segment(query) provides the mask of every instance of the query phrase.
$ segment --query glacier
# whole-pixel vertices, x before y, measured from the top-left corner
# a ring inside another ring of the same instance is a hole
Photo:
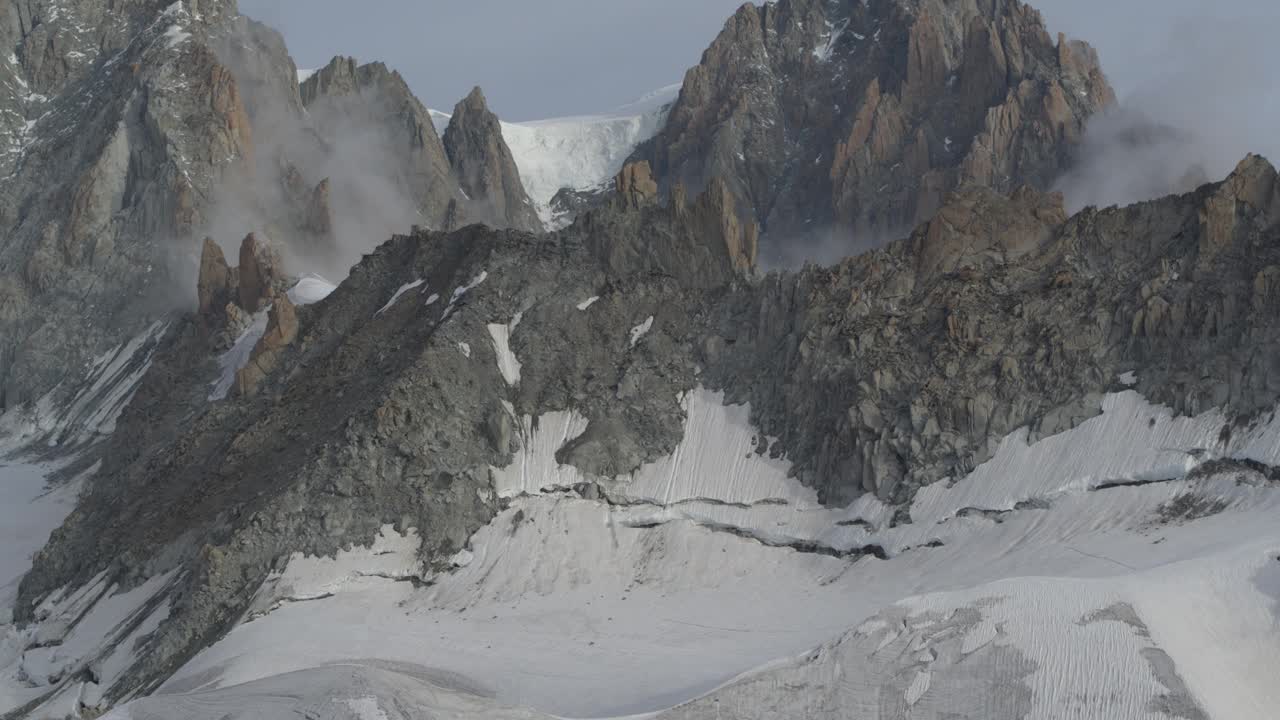
[[[600,187],[611,181],[638,145],[652,137],[663,127],[670,105],[679,93],[680,84],[661,88],[608,113],[522,122],[501,122],[503,137],[512,152],[521,180],[543,223],[552,230],[561,228],[572,219],[555,215],[550,200],[562,189],[588,190]],[[431,116],[438,132],[443,133],[450,119],[449,114],[431,109]]]
[[[1102,414],[1058,435],[1029,444],[1024,430],[1007,437],[991,459],[968,474],[924,488],[911,507],[911,523],[895,522],[892,510],[866,495],[847,508],[828,509],[788,474],[788,462],[762,453],[770,443],[749,425],[750,410],[702,388],[685,395],[686,435],[672,455],[623,478],[589,478],[555,461],[555,451],[586,429],[586,420],[569,412],[521,422],[522,450],[509,468],[493,468],[495,485],[510,503],[445,570],[420,565],[415,533],[386,528],[377,544],[324,559],[296,557],[266,586],[252,616],[182,667],[154,697],[134,701],[108,718],[235,717],[324,705],[330,717],[360,717],[342,697],[394,718],[430,711],[458,717],[650,717],[677,718],[815,716],[935,717],[949,709],[1015,711],[1028,718],[1151,718],[1261,718],[1280,704],[1280,531],[1280,488],[1247,463],[1272,463],[1280,449],[1280,421],[1271,418],[1221,441],[1225,418],[1217,411],[1181,418],[1129,391],[1106,396]]]

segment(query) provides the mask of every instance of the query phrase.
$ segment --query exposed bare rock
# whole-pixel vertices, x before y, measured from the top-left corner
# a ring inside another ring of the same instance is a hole
[[[968,468],[990,456],[994,440],[1028,424],[1033,439],[1059,432],[1097,413],[1100,394],[1117,388],[1120,373],[1138,369],[1138,391],[1187,415],[1222,406],[1243,418],[1270,411],[1280,394],[1280,365],[1257,352],[1258,346],[1280,346],[1280,324],[1276,323],[1280,222],[1275,170],[1264,159],[1248,158],[1225,182],[1185,195],[1125,208],[1089,209],[1066,219],[1060,196],[1022,188],[1006,198],[986,188],[969,187],[951,195],[936,217],[906,239],[827,268],[766,277],[755,298],[729,313],[720,330],[735,350],[706,359],[726,387],[753,387],[737,396],[760,408],[761,429],[793,444],[809,466],[799,471],[831,503],[842,504],[864,491],[901,502],[922,485],[953,473],[954,461]],[[805,386],[818,382],[828,389],[820,401],[795,403]],[[767,367],[746,367],[746,357],[771,357]],[[752,318],[745,330],[727,318]]]
[[[650,160],[662,188],[680,181],[696,191],[717,176],[753,211],[762,228],[766,256],[798,256],[787,247],[830,239],[851,249],[901,233],[932,216],[948,193],[966,183],[978,183],[1005,194],[1025,184],[1046,191],[1070,162],[1088,118],[1115,99],[1088,45],[1048,36],[1039,13],[1018,1],[871,0],[864,3],[830,3],[819,0],[784,0],[764,7],[743,5],[689,73],[665,128],[636,157]]]
[[[444,146],[456,177],[469,201],[469,220],[483,222],[495,227],[507,227],[528,231],[540,231],[542,226],[532,202],[524,190],[515,162],[503,136],[498,118],[488,108],[482,91],[476,86],[468,96],[456,105],[444,135]]]
[[[216,188],[226,173],[243,169],[253,155],[252,132],[237,82],[208,45],[236,15],[230,0],[173,3],[76,1],[56,4],[20,0],[0,17],[0,36],[8,40],[15,61],[0,63],[0,120],[6,144],[0,160],[0,287],[6,288],[0,320],[0,406],[7,408],[32,401],[56,386],[72,392],[89,361],[148,328],[163,304],[186,287],[192,268],[181,259],[199,254],[199,231]]]
[[[305,230],[316,237],[329,238],[333,235],[333,216],[330,204],[330,180],[326,177],[312,191],[305,220],[303,226]]]
[[[585,214],[572,229],[586,233],[588,244],[612,272],[629,273],[644,269],[672,276],[682,283],[699,287],[718,287],[755,272],[758,250],[758,229],[753,219],[741,213],[732,194],[724,183],[715,180],[690,203],[682,185],[673,186],[666,206],[651,202],[638,202],[643,196],[645,169],[641,164],[624,169],[617,182],[614,204]]]
[[[658,187],[652,176],[648,162],[627,163],[619,173],[615,182],[615,187],[617,194],[624,203],[631,207],[639,207],[655,199],[658,194]]]
[[[286,294],[282,294],[274,300],[269,313],[265,333],[253,348],[249,362],[236,372],[235,387],[236,393],[241,396],[248,396],[255,393],[259,385],[277,365],[281,354],[297,337],[299,325],[295,307]]]
[[[272,302],[276,296],[276,285],[283,277],[283,269],[279,254],[266,240],[260,239],[256,233],[251,233],[242,240],[239,252],[238,279],[239,305],[247,312],[254,313]]]
[[[301,84],[301,97],[322,138],[341,138],[354,127],[364,127],[360,141],[379,159],[375,164],[385,172],[391,192],[401,193],[415,209],[414,223],[433,228],[450,228],[471,222],[534,231],[543,229],[528,198],[496,117],[489,111],[478,88],[458,105],[442,142],[427,110],[411,91],[400,74],[377,62],[360,65],[354,58],[337,57]],[[362,185],[362,178],[333,175],[329,189],[331,207],[351,204],[370,191]],[[342,153],[340,142],[333,152]]]
[[[1271,411],[1280,397],[1280,220],[1274,169],[1251,157],[1225,183],[1125,209],[1088,209],[1064,221],[1060,198],[1028,189],[1001,196],[988,188],[964,188],[947,198],[938,218],[906,238],[832,266],[758,276],[747,272],[752,234],[723,182],[690,199],[677,184],[666,204],[607,203],[564,230],[544,238],[472,225],[449,234],[423,231],[393,238],[361,262],[330,300],[296,313],[283,295],[275,298],[269,328],[238,381],[240,392],[223,403],[208,403],[207,347],[189,330],[163,353],[104,451],[102,471],[20,585],[16,617],[25,621],[49,592],[110,572],[136,579],[178,569],[168,616],[108,697],[125,698],[166,678],[175,665],[242,618],[264,580],[294,553],[322,555],[371,540],[387,522],[420,529],[427,564],[444,562],[501,509],[491,493],[490,469],[512,463],[510,418],[572,408],[594,428],[560,449],[556,459],[601,473],[625,473],[670,451],[680,439],[679,394],[699,385],[724,392],[728,402],[751,402],[752,420],[827,505],[843,506],[867,492],[907,510],[917,489],[974,468],[1015,428],[1030,427],[1032,439],[1060,432],[1098,413],[1102,394],[1122,388],[1121,373],[1136,372],[1138,392],[1183,414],[1218,408],[1245,423]],[[487,324],[522,317],[509,349],[521,360],[520,381],[509,385],[491,351]],[[446,311],[406,297],[379,314],[399,288],[421,280],[444,297],[466,297]],[[1235,203],[1230,233],[1200,222],[1207,198]]]
[[[1242,252],[1240,234],[1258,230],[1256,226],[1240,225],[1246,217],[1258,218],[1255,222],[1270,225],[1280,222],[1280,184],[1275,169],[1267,160],[1255,155],[1250,155],[1242,161],[1224,183],[1220,184],[1215,192],[1206,199],[1200,213],[1202,232],[1202,263],[1209,263],[1219,252]]]
[[[227,264],[221,248],[210,238],[204,238],[197,284],[198,312],[203,316],[208,316],[225,307],[227,303],[238,296],[231,271]]]
[[[301,99],[316,120],[317,130],[324,138],[340,137],[354,127],[369,128],[361,141],[376,145],[377,154],[384,158],[392,185],[404,192],[416,207],[424,224],[441,228],[450,201],[465,201],[455,180],[443,145],[426,108],[412,93],[401,75],[378,61],[362,65],[351,57],[336,57],[301,84]],[[334,191],[357,193],[359,188],[347,189],[342,182]]]

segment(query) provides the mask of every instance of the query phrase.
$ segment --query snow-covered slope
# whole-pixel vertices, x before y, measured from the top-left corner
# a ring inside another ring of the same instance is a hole
[[[493,475],[511,504],[453,559],[453,570],[431,575],[417,563],[417,536],[386,528],[377,545],[326,559],[297,557],[263,591],[247,621],[179,670],[158,695],[118,710],[111,718],[276,716],[287,711],[326,708],[318,717],[401,717],[448,711],[452,717],[606,717],[652,712],[666,718],[769,717],[846,717],[1151,718],[1263,718],[1280,702],[1280,542],[1280,490],[1266,468],[1280,460],[1280,419],[1226,434],[1220,412],[1179,419],[1131,391],[1107,397],[1102,416],[1030,446],[1021,432],[1008,437],[991,460],[957,482],[941,482],[920,492],[907,524],[869,495],[842,510],[825,509],[787,474],[787,462],[760,456],[746,407],[725,406],[714,392],[689,393],[685,439],[672,455],[630,476],[596,484],[555,463],[553,453],[586,427],[572,414],[522,425],[523,454]]]
[[[502,122],[503,136],[513,155],[526,191],[536,205],[541,219],[551,229],[562,227],[567,219],[554,216],[550,200],[563,188],[583,190],[597,187],[613,178],[637,145],[655,135],[665,122],[667,110],[679,92],[679,84],[662,88],[606,114],[560,118],[518,123]],[[432,110],[431,114],[439,132],[443,133],[449,122],[449,114]]]

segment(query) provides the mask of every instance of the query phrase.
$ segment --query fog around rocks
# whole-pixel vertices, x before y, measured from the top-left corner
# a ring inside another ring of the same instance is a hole
[[[1274,41],[1280,34],[1280,5],[1252,0],[1232,0],[1211,5],[1175,0],[1138,0],[1120,5],[1092,0],[1042,0],[1034,4],[1042,9],[1051,32],[1061,31],[1087,40],[1098,48],[1103,67],[1118,92],[1119,106],[1091,123],[1077,169],[1059,182],[1071,211],[1090,205],[1128,204],[1224,178],[1250,151],[1274,159],[1280,155],[1280,96],[1274,81],[1275,68],[1280,66],[1280,48]]]

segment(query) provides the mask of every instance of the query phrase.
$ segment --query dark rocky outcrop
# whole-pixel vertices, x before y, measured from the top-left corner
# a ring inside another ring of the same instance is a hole
[[[1137,370],[1139,392],[1188,415],[1218,406],[1243,419],[1271,409],[1280,395],[1280,367],[1267,349],[1280,343],[1273,268],[1280,260],[1280,203],[1273,166],[1251,156],[1226,181],[1179,197],[1063,218],[1060,198],[1023,189],[1004,199],[983,188],[965,189],[947,199],[937,218],[903,240],[828,268],[771,276],[723,317],[720,346],[734,349],[705,359],[732,397],[751,400],[764,432],[778,434],[800,464],[799,476],[816,486],[826,501],[839,504],[868,491],[901,503],[923,484],[966,471],[990,456],[998,439],[1027,424],[1035,437],[1055,434],[1099,412],[1101,393],[1119,389],[1119,374]]]
[[[752,405],[753,422],[828,506],[872,492],[910,522],[910,501],[920,486],[970,470],[1016,427],[1049,436],[1092,416],[1123,373],[1136,372],[1138,391],[1185,414],[1218,407],[1242,423],[1274,408],[1280,389],[1280,182],[1267,161],[1249,156],[1226,181],[1158,201],[1067,215],[1060,196],[1042,191],[1065,162],[1087,116],[1111,98],[1088,47],[1048,38],[1036,14],[1014,0],[793,0],[740,10],[688,78],[667,130],[619,173],[612,191],[568,229],[540,235],[467,223],[520,217],[522,192],[496,124],[478,93],[461,105],[443,142],[397,73],[340,58],[299,88],[271,35],[204,3],[182,23],[193,35],[172,45],[152,2],[113,4],[148,49],[133,48],[114,29],[76,40],[22,2],[2,30],[16,37],[23,81],[54,94],[48,117],[23,104],[42,137],[12,165],[23,185],[0,205],[0,295],[0,354],[8,404],[28,398],[159,311],[138,301],[161,283],[142,271],[171,250],[191,251],[181,292],[199,305],[128,366],[146,377],[99,452],[102,466],[20,584],[14,617],[27,622],[47,594],[99,576],[124,588],[173,570],[165,620],[135,649],[136,662],[106,694],[108,702],[154,689],[183,662],[241,622],[262,582],[298,552],[322,556],[371,541],[385,524],[418,531],[427,568],[439,568],[502,509],[489,470],[512,463],[521,419],[571,409],[589,420],[584,434],[558,449],[557,458],[590,475],[623,475],[672,451],[682,436],[680,394],[701,385]],[[283,256],[339,237],[353,181],[307,159],[333,160],[347,122],[373,129],[393,182],[409,191],[426,226],[380,244],[325,301],[297,308],[288,296]],[[760,247],[810,223],[866,234],[906,226],[900,239],[830,267],[759,275]],[[278,227],[244,236],[234,269],[211,239],[194,268],[194,238],[226,212],[214,198],[230,178],[281,207],[252,219]],[[217,355],[267,306],[266,330],[234,377],[236,393],[210,401]],[[72,40],[123,54],[119,62],[80,67],[58,58]],[[490,332],[504,325],[521,368],[517,380],[503,370]],[[269,65],[260,82],[243,85],[219,56]],[[248,38],[242,54],[216,55],[213,43]],[[295,127],[305,102],[315,124]],[[298,130],[297,146],[275,142]]]
[[[20,590],[18,618],[27,618],[44,593],[109,569],[125,583],[178,567],[187,571],[171,593],[172,613],[111,697],[153,686],[193,652],[237,623],[261,581],[295,551],[321,555],[371,540],[384,523],[418,529],[427,561],[442,563],[498,511],[487,468],[510,463],[516,417],[573,409],[589,419],[589,431],[557,455],[589,473],[626,473],[671,451],[681,436],[679,393],[701,384],[753,405],[753,420],[828,505],[871,493],[904,507],[921,485],[968,471],[1013,429],[1029,425],[1037,436],[1057,433],[1097,413],[1102,392],[1120,389],[1119,374],[1137,370],[1139,391],[1186,414],[1218,406],[1244,420],[1275,407],[1280,385],[1280,180],[1268,162],[1251,156],[1226,181],[1177,198],[1063,217],[1061,198],[1025,188],[1006,196],[974,186],[947,196],[937,218],[896,243],[833,266],[752,278],[750,226],[739,219],[726,186],[717,182],[692,201],[677,187],[667,203],[633,203],[638,167],[621,174],[615,199],[560,233],[542,236],[470,226],[453,233],[422,232],[394,238],[360,263],[337,291],[321,304],[297,309],[278,299],[268,331],[243,375],[242,392],[225,402],[207,403],[208,350],[195,326],[173,333],[103,456],[103,467],[77,511],[40,554]],[[503,376],[486,327],[522,317],[510,345],[523,366],[517,383]],[[416,279],[448,303],[429,304],[422,293],[408,293],[386,306],[400,288]],[[630,330],[642,323],[651,329],[635,344]],[[598,298],[586,313],[574,307],[588,297]]]
[[[714,287],[724,284],[726,278],[749,276],[756,268],[758,233],[753,219],[744,219],[737,209],[733,195],[722,182],[714,182],[699,196],[689,202],[681,185],[674,186],[666,205],[655,202],[657,190],[644,163],[626,166],[617,177],[611,210],[587,213],[578,223],[595,255],[613,272],[626,273],[642,269],[676,278],[683,284],[696,287]]]
[[[498,118],[488,108],[483,94],[478,86],[455,107],[444,135],[444,147],[459,183],[470,202],[472,220],[496,227],[507,227],[527,231],[541,231],[542,224],[521,182],[518,169],[503,136]]]
[[[886,239],[927,219],[941,204],[945,193],[972,182],[1006,193],[1024,184],[1046,190],[1068,165],[1088,118],[1114,99],[1089,46],[1047,34],[1039,13],[1018,1],[872,0],[868,2],[831,3],[818,0],[786,0],[761,7],[744,4],[688,75],[665,128],[636,155],[650,161],[664,188],[679,182],[698,189],[717,176],[754,212],[764,231],[766,253],[782,258],[797,255],[785,246],[821,242],[853,248]]]
[[[296,308],[286,295],[282,294],[274,302],[269,310],[268,321],[263,337],[257,342],[245,367],[236,371],[235,388],[237,394],[243,396],[252,395],[267,376],[276,366],[283,352],[296,339],[298,331],[298,322]]]
[[[238,305],[248,313],[255,313],[269,305],[276,297],[276,285],[283,279],[282,262],[278,252],[267,242],[261,239],[255,233],[251,233],[242,240],[239,252],[238,279]]]

